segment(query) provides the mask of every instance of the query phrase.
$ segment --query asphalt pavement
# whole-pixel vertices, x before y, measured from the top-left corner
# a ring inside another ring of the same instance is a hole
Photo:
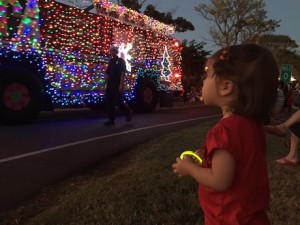
[[[98,163],[110,156],[117,154],[138,144],[165,133],[191,126],[202,121],[218,117],[220,113],[216,108],[208,107],[198,102],[174,102],[174,107],[170,108],[162,108],[158,107],[153,113],[147,114],[135,114],[132,122],[126,122],[122,116],[118,117],[117,125],[105,128],[103,124],[107,117],[100,113],[95,113],[87,112],[83,113],[79,110],[74,110],[69,116],[67,112],[62,112],[67,115],[55,117],[55,115],[48,117],[42,118],[30,124],[11,127],[0,127],[0,185],[1,189],[0,194],[0,211],[4,211],[48,186],[62,180],[67,176],[71,175],[85,167],[94,163]]]

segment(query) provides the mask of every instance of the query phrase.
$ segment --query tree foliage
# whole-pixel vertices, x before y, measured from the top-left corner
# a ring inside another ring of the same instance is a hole
[[[186,90],[191,86],[197,87],[201,87],[202,85],[202,76],[205,72],[204,70],[206,61],[211,52],[207,51],[204,50],[204,46],[205,44],[204,42],[198,43],[194,40],[193,40],[189,42],[187,40],[183,40],[182,43],[183,48],[182,51],[182,83],[185,90]]]
[[[297,51],[295,50],[299,47],[295,40],[291,39],[289,36],[285,35],[276,35],[266,34],[268,35],[263,35],[259,37],[257,43],[265,46],[269,48],[274,51],[284,49],[288,49],[292,51]]]
[[[212,0],[210,5],[202,3],[195,7],[195,10],[205,19],[209,21],[213,25],[209,28],[209,32],[216,45],[224,47],[244,42],[253,42],[260,36],[263,34],[269,33],[275,30],[275,28],[279,26],[279,21],[271,20],[267,19],[267,12],[265,9],[265,4],[263,0]]]
[[[152,17],[157,20],[166,24],[174,26],[176,31],[179,32],[184,32],[188,30],[192,30],[191,31],[195,29],[192,23],[184,18],[182,17],[176,17],[178,18],[174,19],[171,12],[167,12],[167,13],[157,11],[154,5],[151,4],[147,6],[144,12],[145,15]]]
[[[283,35],[264,35],[260,37],[259,36],[257,43],[266,47],[270,49],[273,53],[276,58],[279,65],[284,64],[292,64],[296,70],[297,69],[300,73],[300,55],[296,52],[298,47],[299,47],[295,40],[291,39],[289,36]]]
[[[126,6],[126,7],[134,10],[138,12],[141,12],[141,8],[142,8],[144,4],[147,0],[141,0],[143,1],[137,0],[119,0],[117,1],[119,5],[121,5]]]
[[[174,20],[172,24],[175,28],[176,31],[179,32],[191,31],[195,30],[195,29],[192,23],[191,22],[186,20],[186,19],[182,17],[178,17],[175,19]]]
[[[189,30],[192,31],[195,29],[192,23],[184,18],[182,17],[173,18],[172,13],[170,12],[159,12],[154,5],[150,4],[148,5],[147,5],[143,13],[146,15],[151,17],[163,23],[174,26],[175,27],[175,31],[180,32],[184,32]],[[143,7],[147,0],[118,0],[118,4],[121,5],[125,6],[138,12],[141,12],[142,7]]]

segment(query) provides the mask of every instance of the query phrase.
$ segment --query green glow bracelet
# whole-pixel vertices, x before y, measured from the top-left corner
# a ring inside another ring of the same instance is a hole
[[[180,159],[183,159],[185,155],[189,155],[193,157],[191,158],[195,158],[198,164],[201,165],[203,161],[200,156],[195,153],[196,152],[190,151],[185,151],[180,155]]]

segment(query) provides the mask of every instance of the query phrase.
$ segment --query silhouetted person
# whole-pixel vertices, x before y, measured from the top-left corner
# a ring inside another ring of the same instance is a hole
[[[126,120],[129,121],[131,120],[131,113],[129,107],[123,102],[122,96],[124,89],[124,78],[126,71],[126,66],[125,62],[122,58],[118,57],[118,47],[114,46],[110,46],[109,50],[111,57],[105,75],[106,84],[107,84],[105,95],[106,101],[106,107],[108,115],[108,121],[104,125],[115,125],[115,106],[122,110],[126,115]]]

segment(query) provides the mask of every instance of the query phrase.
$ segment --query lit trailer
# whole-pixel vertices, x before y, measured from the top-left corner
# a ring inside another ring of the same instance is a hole
[[[126,87],[124,93],[125,100],[137,111],[150,111],[154,109],[159,101],[164,106],[163,97],[168,93],[181,92],[181,49],[180,42],[173,37],[174,28],[130,9],[113,4],[107,0],[95,2],[86,1],[48,0],[14,0],[5,2],[0,0],[1,13],[0,18],[0,120],[5,123],[17,123],[29,121],[37,117],[42,110],[52,110],[56,108],[69,108],[88,107],[92,109],[97,109],[102,107],[105,100],[105,88],[104,73],[109,60],[108,50],[110,45],[115,45],[119,47],[119,55],[125,60],[127,71],[125,78]]]

